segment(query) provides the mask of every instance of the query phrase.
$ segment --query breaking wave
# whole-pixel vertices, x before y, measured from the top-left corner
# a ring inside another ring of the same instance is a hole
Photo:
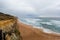
[[[48,19],[46,22],[46,19],[41,18],[43,19],[39,19],[27,18],[21,18],[20,21],[26,24],[34,26],[32,27],[34,28],[43,29],[44,32],[50,33],[55,32],[56,33],[60,33],[60,21],[51,19]]]

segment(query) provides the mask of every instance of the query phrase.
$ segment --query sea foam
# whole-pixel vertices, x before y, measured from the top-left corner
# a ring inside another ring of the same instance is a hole
[[[32,28],[42,29],[43,31],[43,32],[47,33],[51,33],[60,34],[60,33],[54,32],[53,30],[46,28],[42,27],[39,23],[38,21],[41,21],[41,19],[37,19],[25,18],[26,19],[21,18],[23,19],[19,21],[21,22],[28,25],[32,25],[34,27]],[[56,24],[56,25],[60,24],[60,21],[52,20],[49,22],[39,22],[44,24],[51,25]],[[36,25],[40,25],[41,26],[36,26]],[[23,21],[22,22],[22,20],[23,20]]]

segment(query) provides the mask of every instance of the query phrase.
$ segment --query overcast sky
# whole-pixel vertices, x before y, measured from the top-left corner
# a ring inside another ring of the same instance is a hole
[[[22,17],[28,16],[26,17],[33,17],[40,16],[44,17],[42,16],[52,17],[50,16],[56,17],[60,17],[60,0],[0,0],[0,11],[3,12],[7,13],[18,16],[19,17],[23,16]]]

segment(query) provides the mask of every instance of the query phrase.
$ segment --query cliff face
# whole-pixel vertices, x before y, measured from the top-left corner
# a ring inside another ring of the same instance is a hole
[[[2,36],[3,39],[1,40],[20,40],[20,33],[17,28],[18,27],[17,24],[17,18],[14,16],[13,16],[6,14],[0,12],[0,30],[3,32],[0,32],[0,34],[3,34],[1,35],[0,35],[0,38]]]

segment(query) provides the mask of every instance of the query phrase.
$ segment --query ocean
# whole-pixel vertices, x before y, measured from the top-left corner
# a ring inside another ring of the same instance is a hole
[[[43,28],[45,32],[49,32],[49,31],[53,32],[60,33],[60,18],[56,18],[48,17],[41,17],[37,18],[20,18],[20,21],[26,24],[31,25],[36,28],[40,28],[38,29]],[[46,30],[45,31],[45,29],[46,29]]]

